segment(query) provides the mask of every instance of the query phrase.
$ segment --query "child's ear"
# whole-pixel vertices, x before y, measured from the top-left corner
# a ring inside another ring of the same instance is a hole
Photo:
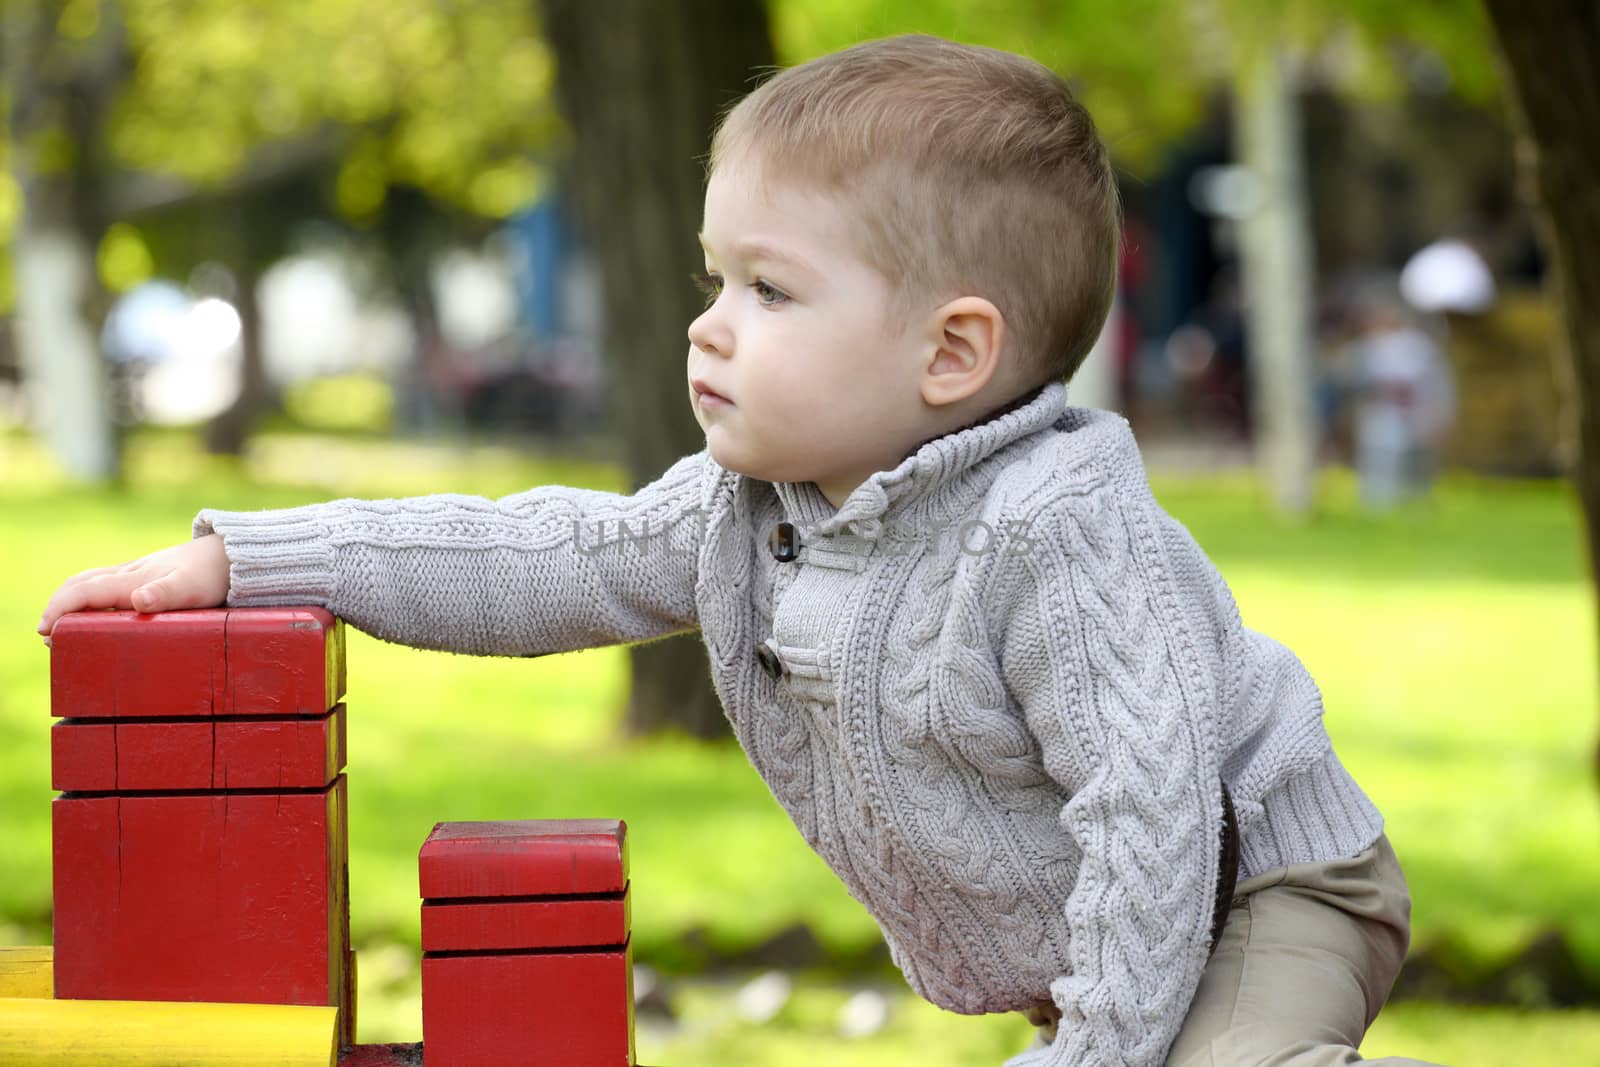
[[[1005,339],[1005,321],[999,309],[989,300],[975,296],[963,296],[948,302],[934,312],[929,335],[933,354],[923,381],[922,396],[927,403],[937,406],[958,402],[981,391],[998,372]]]

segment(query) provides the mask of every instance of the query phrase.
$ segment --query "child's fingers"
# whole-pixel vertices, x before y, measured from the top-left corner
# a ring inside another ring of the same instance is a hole
[[[139,561],[132,561],[131,563],[87,569],[72,576],[62,583],[63,590],[76,586],[108,574],[118,573],[128,567],[136,565]]]
[[[67,606],[76,604],[83,594],[82,589],[87,583],[134,565],[138,562],[93,568],[78,573],[67,579],[48,600],[36,631],[48,635],[58,617],[78,608]]]
[[[90,578],[75,585],[65,599],[65,603],[71,606],[60,614],[78,610],[129,607],[128,597],[132,590],[147,579],[137,575],[112,572]]]
[[[207,566],[204,556],[212,547],[197,544],[197,549],[189,560],[133,590],[132,601],[136,610],[148,613],[213,607],[226,602],[228,581],[227,564],[218,547],[216,551],[221,560],[220,567]]]
[[[115,572],[108,568],[107,572],[86,577],[81,575],[65,584],[55,593],[47,604],[38,626],[38,633],[49,634],[60,617],[75,611],[108,608],[131,608],[130,593],[143,581],[138,575]]]
[[[173,576],[167,575],[149,582],[133,590],[130,597],[131,606],[136,610],[143,613],[152,613],[189,606],[182,602],[182,594]]]

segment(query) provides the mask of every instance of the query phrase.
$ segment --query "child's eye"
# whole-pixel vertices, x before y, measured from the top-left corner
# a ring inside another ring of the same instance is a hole
[[[694,283],[705,295],[705,305],[708,309],[716,300],[722,291],[723,283],[721,275],[712,272],[698,271],[691,273],[691,279]]]
[[[784,293],[763,280],[757,279],[750,286],[756,293],[761,304],[769,306],[781,303],[789,299]]]

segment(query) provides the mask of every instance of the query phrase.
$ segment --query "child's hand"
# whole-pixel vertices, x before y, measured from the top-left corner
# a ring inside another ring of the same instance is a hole
[[[95,568],[71,577],[50,597],[37,628],[48,646],[55,622],[65,614],[87,609],[129,608],[146,613],[219,606],[226,601],[230,583],[230,570],[221,535],[211,534],[151,554],[120,566]]]

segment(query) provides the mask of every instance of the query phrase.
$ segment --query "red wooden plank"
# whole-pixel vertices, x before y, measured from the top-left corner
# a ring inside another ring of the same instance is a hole
[[[344,815],[346,780],[342,775],[326,790],[290,793],[58,798],[53,803],[55,987],[59,998],[327,1004],[346,1007],[345,967],[348,948]]]
[[[343,623],[321,608],[201,609],[144,616],[130,611],[94,611],[69,614],[58,621],[52,635],[51,676],[53,716],[74,718],[223,717],[245,715],[324,715],[344,693]]]
[[[113,791],[116,787],[115,723],[72,722],[69,731],[67,722],[55,723],[51,729],[52,787],[57,790],[74,789],[82,791]]]
[[[51,663],[52,715],[59,717],[110,717],[146,715],[209,716],[213,713],[213,688],[225,674],[223,621],[227,611],[216,610],[140,616],[128,611],[72,613],[59,619],[52,634]]]
[[[227,622],[228,672],[224,703],[230,714],[287,714],[320,716],[333,707],[344,694],[344,651],[343,622],[320,608],[279,608],[229,609]],[[246,709],[271,705],[271,711],[257,712]]]
[[[137,721],[113,720],[115,789],[122,791],[177,789],[209,789],[213,785],[212,758],[215,745],[214,720],[193,720],[186,722],[141,723]],[[56,785],[61,789],[74,789],[72,785]]]
[[[615,952],[466,955],[423,955],[423,1033],[427,1067],[482,1067],[486,1065],[548,1065],[552,1067],[628,1067],[635,1061],[631,945]]]
[[[216,752],[211,788],[319,788],[331,782],[345,766],[346,706],[342,701],[321,718],[268,721],[241,721],[215,720]],[[119,727],[118,738],[120,746],[123,727]]]
[[[342,702],[321,718],[300,717],[268,720],[214,719],[152,722],[143,720],[61,720],[52,727],[52,787],[64,791],[143,791],[212,789],[317,788],[328,785],[344,766],[346,707]]]
[[[621,895],[596,899],[516,900],[475,903],[424,902],[421,911],[421,943],[424,951],[460,951],[598,947],[623,945],[629,938],[631,902],[626,888]]]
[[[465,897],[531,896],[622,892],[627,880],[626,825],[620,820],[583,819],[437,823],[419,853],[419,878],[422,898],[429,900]]]

